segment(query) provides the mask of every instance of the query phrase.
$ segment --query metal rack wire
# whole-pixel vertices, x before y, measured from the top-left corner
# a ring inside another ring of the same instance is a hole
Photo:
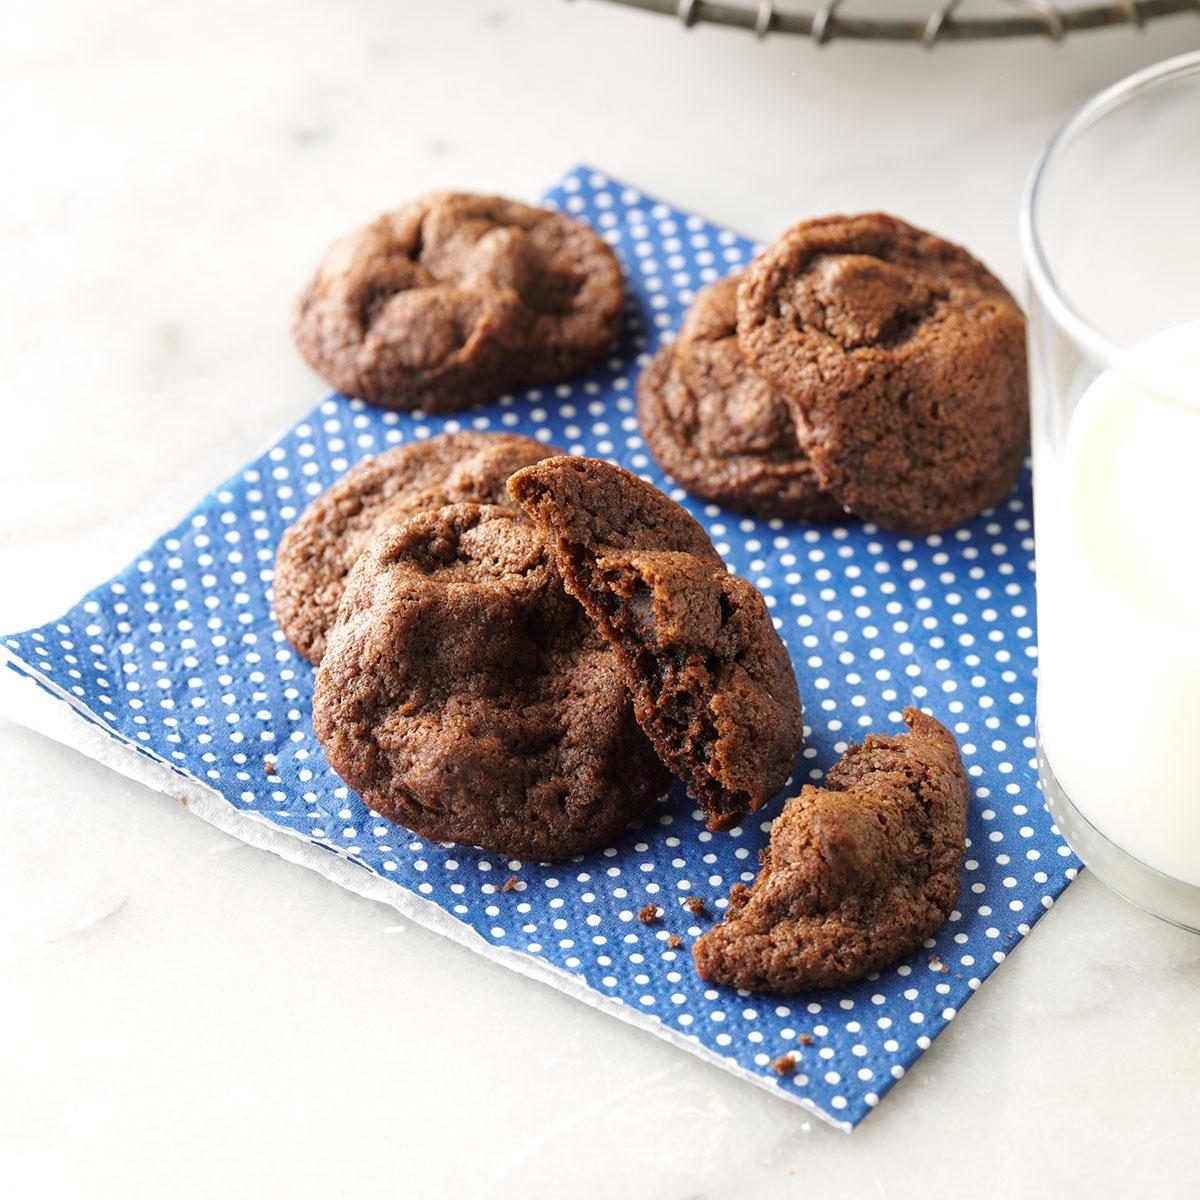
[[[714,2],[710,0],[607,0],[623,6],[674,17],[685,27],[706,23],[742,28],[763,37],[771,32],[807,36],[820,46],[839,39],[919,42],[929,48],[940,42],[1006,37],[1042,36],[1058,42],[1071,33],[1125,24],[1140,28],[1149,21],[1190,12],[1200,17],[1200,0],[1112,0],[1108,3],[1070,7],[1047,0],[998,0],[1004,7],[1015,11],[992,15],[958,15],[962,0],[946,0],[925,17],[893,17],[852,14],[844,10],[845,0],[826,0],[811,13],[784,9],[773,0]]]

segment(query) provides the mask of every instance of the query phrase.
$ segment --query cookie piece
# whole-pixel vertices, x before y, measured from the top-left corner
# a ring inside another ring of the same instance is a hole
[[[683,779],[703,810],[711,830],[725,829],[759,807],[785,784],[802,745],[802,713],[791,663],[761,595],[751,584],[729,573],[703,530],[685,510],[649,484],[622,469],[598,460],[564,456],[546,459],[511,476],[509,490],[551,544],[568,592],[577,597],[616,652],[634,700],[634,713],[664,762]]]
[[[746,271],[738,295],[738,341],[745,358],[794,406],[799,434],[824,486],[857,515],[893,530],[921,534],[948,528],[1003,500],[1019,472],[1028,438],[1028,391],[1024,316],[1002,284],[963,248],[881,213],[801,222],[760,255]]]
[[[771,386],[748,366],[736,342],[736,304],[738,275],[710,285],[697,295],[674,345],[663,347],[640,375],[638,383],[639,421],[647,445],[659,464],[689,492],[740,511],[767,517],[831,522],[845,516],[842,506],[820,487],[815,469],[800,445],[790,408]]]
[[[622,272],[611,248],[590,228],[560,213],[493,196],[445,193],[428,196],[385,215],[335,243],[297,303],[292,324],[293,337],[304,359],[337,390],[387,408],[449,411],[492,399],[509,389],[568,378],[598,363],[617,337],[623,300]]]
[[[275,617],[292,645],[313,664],[321,662],[326,635],[336,618],[346,576],[370,540],[381,530],[410,513],[461,501],[507,505],[506,480],[514,471],[560,451],[519,435],[466,432],[439,436],[402,446],[361,462],[311,503],[283,536],[277,552],[273,587]]]
[[[412,515],[375,538],[356,564],[316,678],[312,723],[330,764],[372,809],[426,838],[475,845],[523,859],[554,860],[580,855],[605,845],[664,792],[669,779],[635,720],[615,657],[581,609],[565,592],[552,556],[534,527],[517,510],[461,503]]]
[[[911,707],[903,714],[911,732],[895,737],[870,734],[862,745],[851,747],[826,777],[823,788],[806,785],[775,820],[760,874],[750,890],[736,884],[724,923],[708,931],[694,944],[693,953],[701,978],[749,990],[792,992],[850,984],[914,951],[941,927],[953,910],[960,888],[969,792],[962,762],[953,736],[935,719]]]

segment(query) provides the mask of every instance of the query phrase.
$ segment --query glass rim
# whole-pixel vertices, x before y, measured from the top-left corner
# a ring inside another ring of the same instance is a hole
[[[1037,213],[1041,189],[1060,152],[1078,136],[1106,115],[1135,97],[1164,83],[1190,76],[1200,76],[1200,51],[1192,51],[1155,63],[1120,80],[1089,99],[1057,129],[1036,160],[1026,183],[1020,207],[1020,239],[1024,264],[1029,282],[1041,302],[1061,326],[1096,359],[1110,367],[1118,366],[1125,358],[1126,350],[1115,344],[1095,327],[1065,298],[1050,267],[1040,234]],[[1152,388],[1166,399],[1180,404],[1180,398],[1162,393],[1158,388]]]

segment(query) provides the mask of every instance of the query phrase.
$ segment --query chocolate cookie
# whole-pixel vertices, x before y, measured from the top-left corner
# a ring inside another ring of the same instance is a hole
[[[950,527],[1003,500],[1019,471],[1028,437],[1028,398],[1024,319],[1017,304],[996,278],[964,249],[882,213],[801,222],[771,246],[747,269],[738,296],[738,342],[747,360],[794,406],[801,439],[826,488],[857,515],[891,529],[920,534]]]
[[[910,707],[903,715],[911,733],[896,737],[869,735],[862,746],[851,747],[827,775],[823,787],[805,786],[775,821],[761,871],[751,890],[735,884],[724,923],[708,931],[692,947],[700,977],[743,989],[790,992],[850,984],[912,952],[937,931],[952,912],[959,893],[968,803],[968,786],[955,739],[938,721]]]
[[[669,780],[635,721],[615,657],[576,602],[566,595],[552,556],[540,536],[519,511],[493,506],[459,504],[412,515],[377,537],[356,564],[317,676],[313,701],[313,726],[331,765],[372,809],[429,839],[476,845],[520,858],[555,861],[604,846],[663,792]]]
[[[311,503],[282,537],[276,558],[274,582],[274,610],[279,624],[293,646],[314,665],[321,660],[327,632],[336,619],[346,576],[370,540],[381,530],[412,512],[463,501],[507,505],[506,481],[513,471],[560,451],[519,435],[465,432],[443,435],[401,446],[358,464]]]
[[[755,811],[786,782],[802,744],[802,713],[792,666],[761,595],[751,584],[729,573],[701,527],[679,505],[631,473],[601,461],[566,456],[549,459],[515,473],[508,490],[547,537],[569,592],[577,597],[617,653],[641,725],[668,766],[685,781],[714,830],[733,826],[745,812]]]
[[[622,275],[614,253],[592,229],[562,214],[497,197],[447,193],[431,195],[390,213],[336,242],[297,303],[292,334],[305,360],[337,390],[389,408],[447,411],[489,400],[512,388],[565,379],[598,363],[618,334],[623,297]]]
[[[675,345],[662,348],[638,380],[639,420],[646,443],[660,465],[690,492],[734,509],[764,516],[829,522],[845,516],[842,506],[820,487],[815,469],[800,446],[790,406],[745,362],[736,339],[737,275],[703,288],[692,304]]]

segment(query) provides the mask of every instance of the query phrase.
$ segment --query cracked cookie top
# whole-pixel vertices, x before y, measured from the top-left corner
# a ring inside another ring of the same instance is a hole
[[[793,407],[799,436],[825,487],[857,515],[901,532],[926,533],[950,527],[999,502],[1008,493],[1021,464],[1029,434],[1024,315],[1000,282],[964,249],[883,213],[802,221],[764,251],[745,272],[738,296],[738,343],[747,360]]]
[[[695,298],[674,345],[663,347],[638,379],[639,421],[647,444],[659,464],[690,492],[740,511],[787,519],[834,520],[844,516],[842,506],[820,487],[816,470],[798,441],[793,412],[780,395],[745,362],[736,339],[736,301],[739,277],[733,276],[706,287]]]
[[[590,227],[560,213],[493,196],[443,193],[429,196],[386,214],[335,243],[297,303],[292,326],[295,342],[308,363],[339,391],[385,407],[446,412],[490,399],[512,388],[564,379],[595,365],[617,336],[623,298],[622,276],[614,253]]]
[[[516,509],[463,503],[417,513],[384,531],[367,547],[350,576],[338,623],[330,633],[312,697],[314,729],[330,764],[372,809],[427,838],[479,846],[527,860],[561,860],[605,846],[664,792],[668,776],[638,726],[614,654],[564,588],[553,558],[535,527]]]
[[[519,435],[461,431],[409,443],[361,462],[312,501],[283,535],[276,556],[272,599],[275,616],[289,641],[309,662],[320,663],[327,635],[335,621],[348,573],[371,540],[385,528],[414,512],[460,502],[508,505],[507,478],[516,470],[560,451]]]

